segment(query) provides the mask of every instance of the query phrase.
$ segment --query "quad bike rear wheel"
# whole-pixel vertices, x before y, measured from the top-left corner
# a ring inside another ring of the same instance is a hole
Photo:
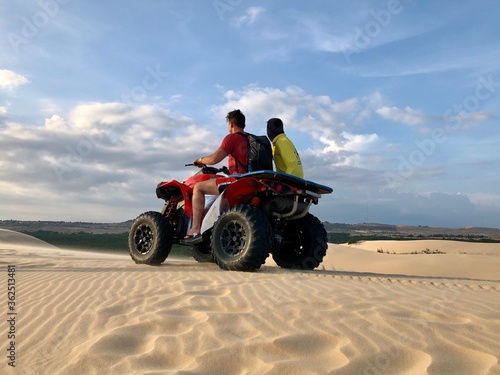
[[[142,214],[136,218],[131,227],[128,240],[130,254],[133,260],[137,263],[153,265],[159,265],[166,259],[170,252],[173,240],[173,232],[170,222],[159,212],[150,211]]]
[[[306,216],[300,219],[288,221],[283,234],[284,243],[280,248],[274,251],[272,256],[277,265],[283,268],[311,270],[319,266],[322,261],[328,247],[326,230],[320,220],[309,212]]]
[[[254,206],[241,204],[234,207],[220,216],[213,228],[211,239],[211,243],[214,259],[221,269],[241,271],[251,271],[259,269],[268,256],[272,245],[272,230],[268,219],[264,213]]]

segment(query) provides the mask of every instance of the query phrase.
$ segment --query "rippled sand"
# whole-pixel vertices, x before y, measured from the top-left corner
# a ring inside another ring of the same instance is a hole
[[[15,264],[17,297],[16,370],[10,371],[5,354],[0,358],[2,373],[29,374],[500,374],[500,247],[469,247],[467,255],[455,250],[457,244],[453,242],[406,244],[406,249],[412,246],[431,246],[449,247],[447,254],[427,255],[380,254],[368,243],[351,246],[331,245],[322,269],[306,272],[280,269],[270,260],[257,272],[247,273],[222,271],[215,264],[199,263],[189,259],[169,259],[159,267],[137,265],[126,255],[113,255],[61,250],[14,232],[0,230],[0,283],[6,286],[7,264]],[[2,350],[6,354],[8,325],[4,315],[0,323]],[[387,241],[378,245],[406,252],[400,245]]]

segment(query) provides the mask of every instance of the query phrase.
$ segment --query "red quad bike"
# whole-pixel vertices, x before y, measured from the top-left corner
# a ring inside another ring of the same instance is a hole
[[[328,194],[332,192],[331,188],[284,173],[265,170],[231,176],[237,178],[218,196],[206,196],[206,206],[201,229],[202,234],[196,243],[191,243],[194,258],[199,262],[215,262],[223,270],[251,271],[259,269],[270,253],[277,265],[284,268],[310,270],[318,267],[326,254],[327,246],[327,232],[318,218],[309,213],[310,204],[317,204],[322,194]],[[129,234],[129,249],[132,259],[137,263],[159,265],[168,257],[173,243],[180,243],[190,228],[192,216],[192,207],[191,198],[194,185],[198,182],[213,178],[223,178],[228,172],[226,167],[220,169],[212,167],[203,166],[198,173],[181,183],[175,180],[159,183],[156,189],[157,197],[166,201],[161,212],[150,211],[142,214],[133,222]]]

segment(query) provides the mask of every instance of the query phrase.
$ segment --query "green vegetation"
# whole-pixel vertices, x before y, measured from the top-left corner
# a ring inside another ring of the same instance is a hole
[[[30,235],[57,247],[72,249],[104,250],[113,251],[127,251],[128,245],[128,233],[117,233],[119,234],[109,233],[97,234],[80,231],[67,233],[52,231],[39,230],[33,232],[23,231],[23,233]]]
[[[348,233],[328,233],[328,242],[330,243],[339,244],[346,243],[348,242],[350,238],[350,234]]]
[[[78,230],[70,230],[71,226],[67,223],[61,222],[59,226],[52,226],[60,231],[43,229],[33,230],[18,230],[21,228],[12,228],[14,229],[37,238],[57,247],[71,249],[89,250],[124,253],[128,255],[128,232],[124,231],[129,223],[117,225],[106,224],[106,228],[102,228],[97,224],[87,225],[85,231],[81,229],[84,224],[78,223]],[[346,243],[351,244],[362,241],[379,240],[411,240],[438,239],[471,242],[494,243],[500,243],[499,236],[491,237],[480,234],[436,233],[417,234],[396,232],[391,230],[380,233],[378,228],[376,233],[365,230],[350,230],[347,225],[341,225],[343,229],[332,232],[328,232],[328,243],[339,244]],[[176,244],[172,246],[171,254],[177,256],[191,256],[191,248],[187,246],[182,246]],[[327,223],[326,227],[333,227],[333,224]],[[123,232],[115,233],[119,227]],[[103,230],[113,231],[106,233],[102,233]],[[94,230],[102,232],[94,234]],[[17,222],[13,224],[21,225]]]
[[[424,249],[426,250],[407,252],[402,252],[396,253],[395,251],[389,252],[388,250],[384,252],[385,251],[381,248],[377,248],[377,253],[395,254],[399,255],[414,254],[412,255],[421,254],[446,254],[446,252],[441,251],[437,249],[431,250],[428,248]]]
[[[383,235],[355,235],[348,233],[328,233],[328,243],[339,244],[346,243],[351,244],[356,243],[361,241],[376,240],[393,240],[406,239],[404,238],[396,238],[391,236]]]
[[[128,254],[128,233],[107,233],[97,234],[80,231],[67,233],[61,232],[39,230],[34,232],[28,231],[21,231],[24,233],[37,238],[59,248],[94,251],[113,252]],[[172,245],[171,255],[182,256],[191,256],[191,248],[179,245]]]
[[[500,241],[486,237],[482,235],[452,235],[442,234],[420,235],[414,235],[410,234],[406,235],[402,234],[395,235],[379,234],[360,235],[348,233],[328,233],[328,242],[336,244],[346,243],[353,244],[362,241],[385,240],[418,240],[431,239],[435,240],[439,239],[446,240],[450,240],[467,242],[488,243],[500,243]]]

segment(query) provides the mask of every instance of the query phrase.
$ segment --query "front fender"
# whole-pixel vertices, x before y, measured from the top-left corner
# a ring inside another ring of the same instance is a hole
[[[158,184],[156,190],[156,194],[159,199],[163,199],[166,203],[170,203],[173,197],[178,197],[174,201],[184,200],[184,211],[188,216],[192,216],[192,202],[191,204],[192,189],[184,184],[175,180],[170,181],[162,182]]]

